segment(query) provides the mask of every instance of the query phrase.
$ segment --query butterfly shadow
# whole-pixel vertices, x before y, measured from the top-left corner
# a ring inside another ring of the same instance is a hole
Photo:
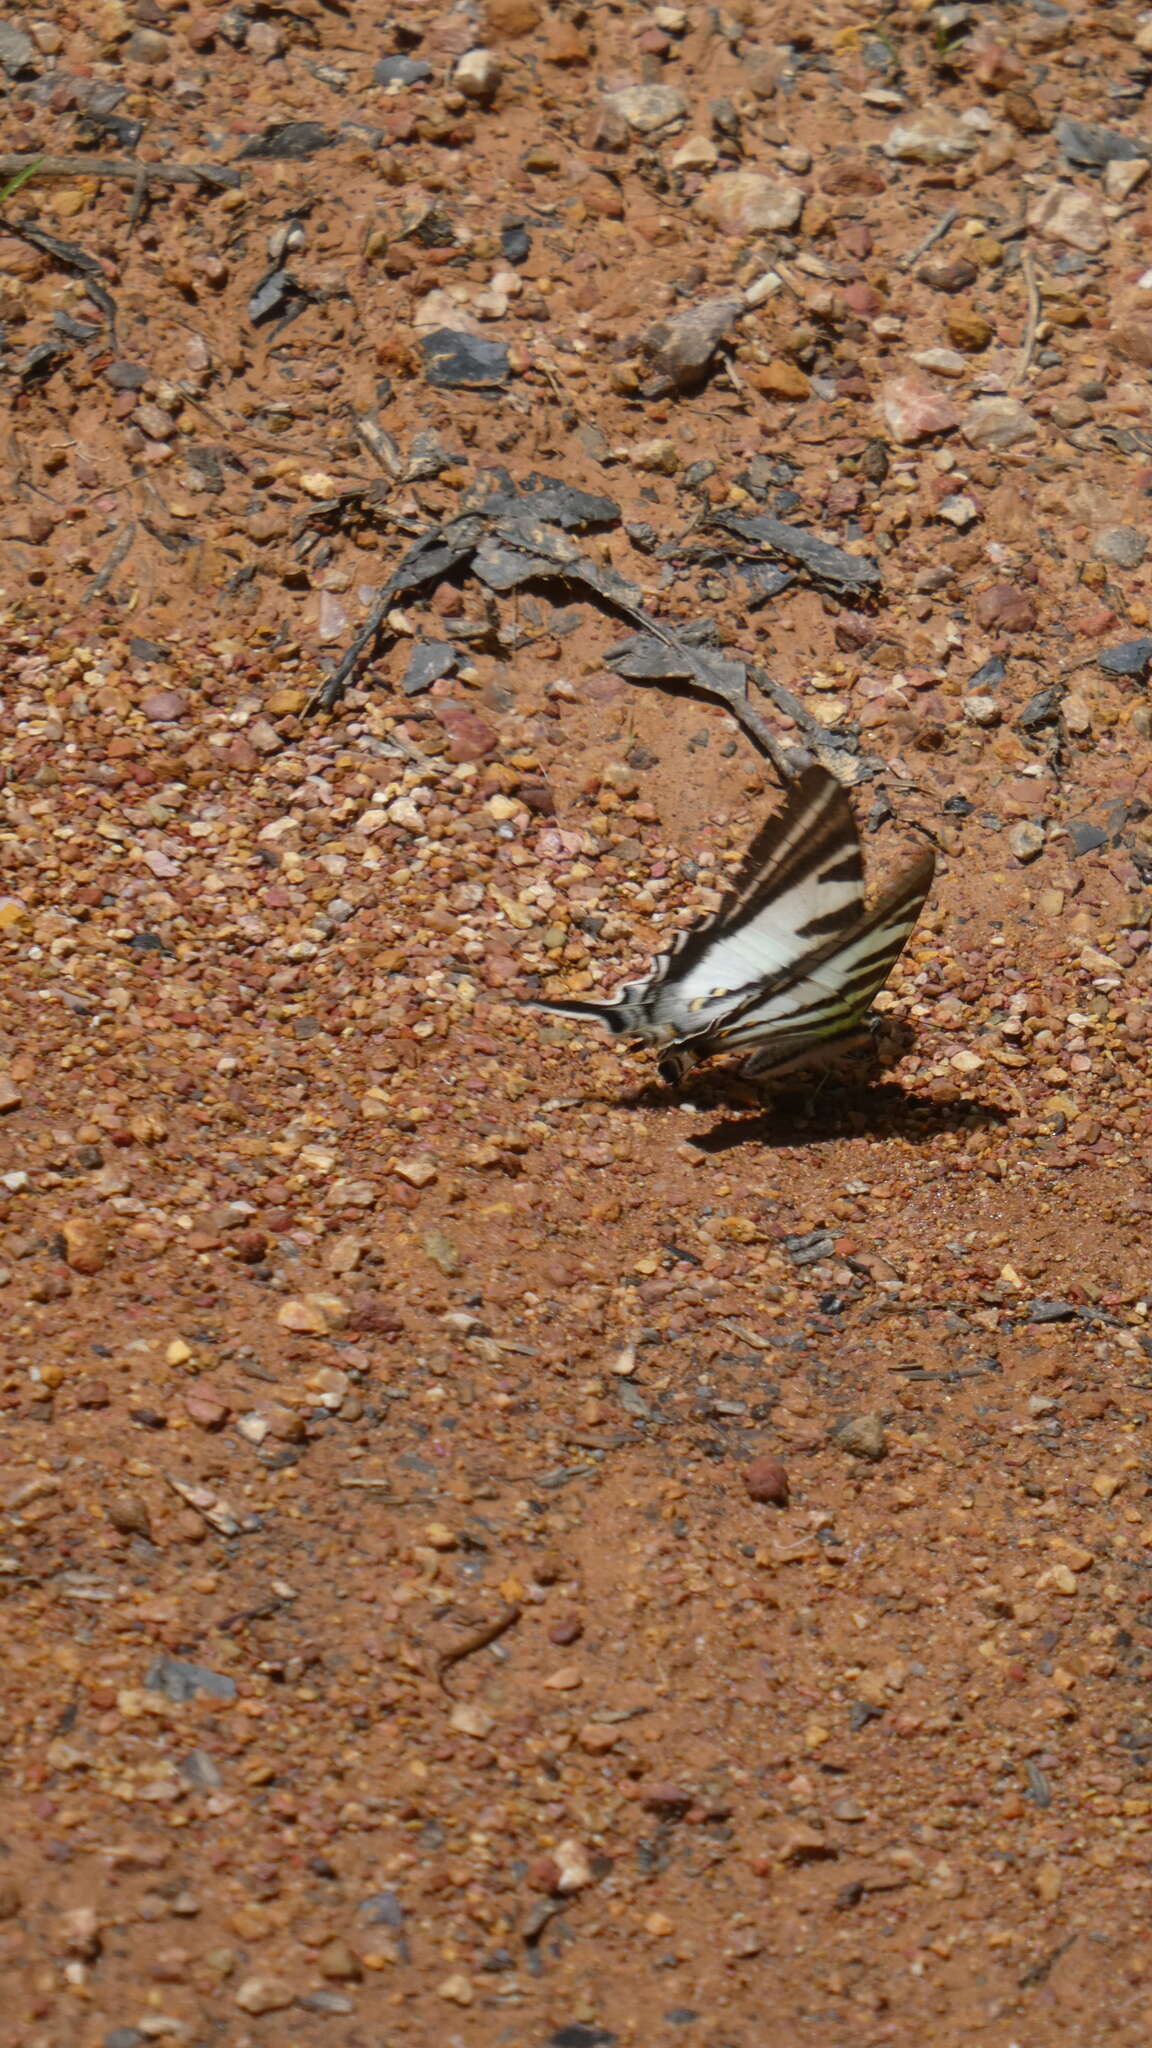
[[[899,1138],[918,1145],[950,1132],[966,1135],[979,1128],[1004,1128],[1011,1120],[1008,1110],[960,1091],[945,1101],[917,1094],[913,1086],[862,1069],[800,1075],[773,1084],[742,1078],[737,1069],[720,1069],[693,1076],[677,1088],[650,1081],[617,1099],[617,1107],[680,1113],[689,1102],[701,1116],[720,1116],[708,1129],[690,1135],[692,1144],[704,1153],[720,1153],[748,1143],[769,1147],[819,1145],[852,1138]]]
[[[949,1132],[966,1134],[979,1127],[1002,1127],[1009,1121],[1008,1112],[970,1096],[959,1096],[945,1103],[921,1096],[890,1080],[870,1084],[833,1083],[820,1090],[778,1092],[771,1100],[757,1105],[748,1101],[748,1083],[716,1084],[707,1101],[699,1089],[693,1098],[700,1109],[743,1112],[725,1114],[691,1142],[704,1153],[720,1153],[744,1144],[758,1144],[767,1148],[821,1145],[853,1138],[900,1139],[919,1145]]]

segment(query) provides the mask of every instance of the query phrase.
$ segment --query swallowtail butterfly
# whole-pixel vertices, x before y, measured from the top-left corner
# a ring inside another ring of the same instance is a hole
[[[666,1082],[678,1084],[698,1062],[733,1050],[749,1051],[741,1073],[759,1077],[834,1060],[866,1039],[868,1014],[913,930],[933,880],[934,856],[929,850],[905,869],[871,908],[865,907],[863,859],[856,820],[840,783],[822,767],[811,766],[793,783],[783,807],[757,833],[728,895],[715,915],[680,935],[643,978],[625,985],[612,1003],[536,998],[527,1007],[602,1023],[611,1033],[659,1049],[659,1073]]]

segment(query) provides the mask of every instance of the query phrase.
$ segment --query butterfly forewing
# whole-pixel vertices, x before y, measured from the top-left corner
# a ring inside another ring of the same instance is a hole
[[[651,997],[652,1021],[662,1034],[696,1032],[725,1015],[767,980],[787,973],[831,937],[857,923],[863,900],[863,869],[855,823],[842,789],[825,771],[813,767],[795,785],[782,812],[758,833],[733,887],[713,920],[689,933]]]

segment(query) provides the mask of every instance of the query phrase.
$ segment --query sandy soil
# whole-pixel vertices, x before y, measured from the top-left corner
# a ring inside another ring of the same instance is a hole
[[[825,2048],[1093,2048],[1152,2036],[1149,1507],[1152,798],[1146,583],[1152,425],[1147,23],[1129,5],[572,7],[171,6],[8,11],[3,179],[46,159],[2,204],[0,887],[0,1545],[5,1700],[0,1822],[2,2048],[309,2048]],[[429,528],[544,476],[614,502],[570,544],[673,631],[696,623],[795,697],[748,694],[786,750],[828,732],[878,880],[931,839],[937,887],[886,998],[891,1066],[763,1095],[719,1069],[679,1095],[589,1031],[516,1008],[518,994],[606,992],[703,912],[779,793],[773,769],[723,705],[613,670],[622,622],[579,581],[497,590],[464,565],[398,601],[338,705],[313,703],[407,551]],[[716,525],[716,514],[774,517],[880,571],[863,599]],[[482,343],[484,388],[432,382],[443,329]],[[756,589],[744,553],[793,575]],[[414,658],[446,672],[410,691]]]

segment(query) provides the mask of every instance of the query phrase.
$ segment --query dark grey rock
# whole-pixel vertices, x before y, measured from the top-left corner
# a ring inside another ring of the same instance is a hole
[[[647,331],[642,339],[641,348],[656,374],[651,396],[692,388],[703,379],[721,340],[731,332],[746,311],[743,298],[725,298],[706,301],[663,319]]]
[[[1148,544],[1146,534],[1138,528],[1126,525],[1104,529],[1095,536],[1092,549],[1093,558],[1118,569],[1131,570],[1140,567],[1146,556]]]
[[[509,223],[502,228],[500,234],[501,251],[506,261],[514,265],[519,265],[526,261],[532,249],[532,239],[526,228],[518,223]]]
[[[1023,708],[1016,721],[1018,728],[1027,732],[1035,731],[1054,721],[1059,715],[1062,693],[1054,687],[1036,693]]]
[[[179,1773],[191,1787],[197,1790],[213,1792],[221,1789],[223,1781],[218,1767],[208,1752],[198,1749],[188,1753],[178,1764]]]
[[[404,1925],[404,1912],[400,1901],[395,1891],[385,1890],[363,1899],[359,1909],[359,1917],[367,1925],[383,1925],[398,1931]]]
[[[285,314],[301,301],[300,289],[288,271],[278,266],[265,274],[249,296],[248,314],[252,324],[257,325],[279,314]]]
[[[195,1663],[161,1654],[154,1660],[143,1681],[146,1689],[161,1693],[176,1703],[186,1703],[200,1693],[229,1702],[236,1697],[237,1687],[232,1678]]]
[[[434,76],[433,66],[425,60],[397,54],[380,60],[374,65],[373,76],[376,83],[382,86],[399,85],[404,87],[431,80]]]
[[[412,649],[402,684],[404,694],[411,697],[421,694],[430,688],[434,682],[452,673],[457,663],[457,649],[448,642],[417,642]]]
[[[619,2036],[603,2028],[576,2023],[571,2023],[559,2027],[548,2037],[547,2048],[614,2048]]]
[[[1078,1311],[1072,1303],[1056,1300],[1037,1298],[1030,1305],[1029,1320],[1034,1323],[1054,1323],[1071,1321],[1076,1319]]]
[[[104,379],[113,390],[133,392],[141,390],[148,380],[148,371],[141,365],[124,360],[117,360],[108,365],[103,373]]]
[[[990,689],[1003,682],[1007,673],[1006,664],[1000,656],[993,656],[980,667],[969,679],[967,686],[969,691]]]
[[[335,139],[335,132],[319,122],[295,121],[271,124],[245,144],[238,154],[238,160],[296,161],[305,159],[330,146]]]
[[[718,514],[714,523],[737,536],[764,545],[806,573],[819,586],[846,593],[870,592],[879,589],[883,580],[878,565],[868,558],[854,556],[798,527],[767,515],[748,517],[732,514]]]
[[[502,343],[447,328],[440,328],[421,338],[427,380],[433,387],[451,389],[495,388],[508,383],[510,371],[507,347]]]
[[[0,21],[0,67],[11,77],[15,77],[23,70],[36,68],[37,52],[31,39],[24,31],[8,21]]]
[[[1084,166],[1101,167],[1111,161],[1135,160],[1152,155],[1152,143],[1124,135],[1103,125],[1083,122],[1065,116],[1056,123],[1055,133],[1058,144],[1066,160],[1070,163]]]
[[[1087,821],[1070,821],[1065,829],[1074,855],[1079,857],[1096,850],[1108,843],[1109,835],[1105,830]]]
[[[1097,665],[1104,672],[1111,675],[1144,678],[1152,661],[1152,637],[1142,637],[1121,643],[1103,651],[1096,657]]]

